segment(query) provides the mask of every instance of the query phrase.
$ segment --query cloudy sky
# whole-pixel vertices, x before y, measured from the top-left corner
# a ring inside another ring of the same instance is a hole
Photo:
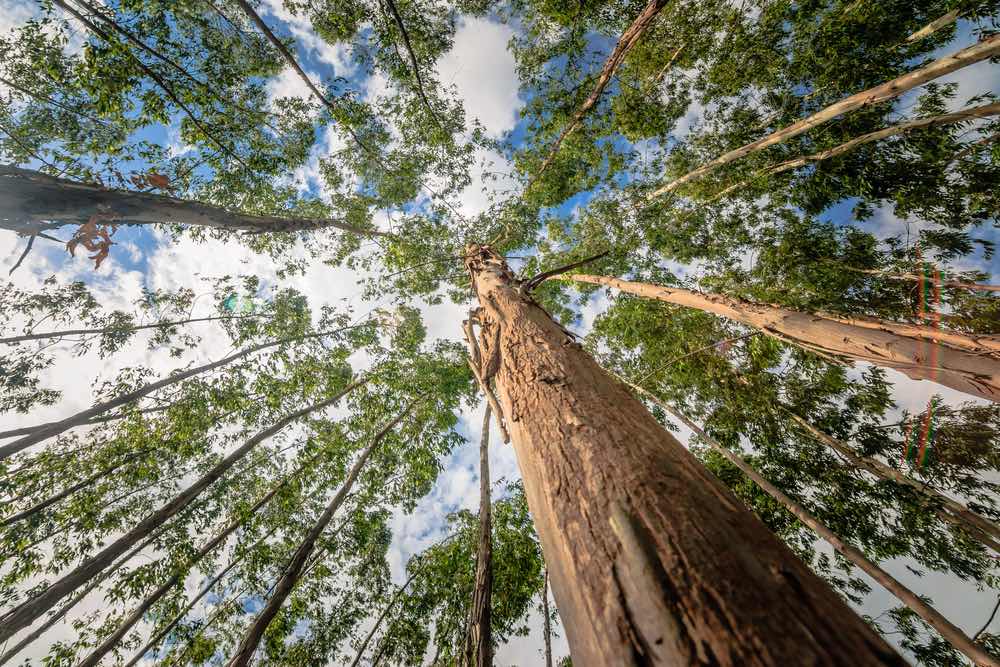
[[[63,283],[79,279],[89,284],[106,308],[129,310],[143,288],[164,289],[192,287],[199,278],[253,273],[266,285],[284,284],[302,291],[314,305],[351,303],[360,313],[375,305],[362,302],[355,273],[312,261],[304,274],[279,281],[275,264],[235,243],[211,241],[197,243],[185,237],[175,243],[156,231],[121,229],[109,259],[96,272],[83,252],[73,259],[61,245],[37,242],[32,253],[9,281],[21,289],[34,289],[53,274]],[[437,63],[437,75],[444,85],[454,85],[470,117],[476,117],[491,136],[499,137],[518,126],[520,104],[513,59],[506,49],[513,29],[497,22],[473,18],[460,23],[453,50]],[[471,441],[452,455],[433,490],[410,515],[397,515],[393,521],[392,566],[399,582],[407,558],[440,538],[445,514],[460,508],[474,509],[478,504],[478,433],[483,406],[463,412],[459,429]],[[110,360],[65,355],[45,374],[43,384],[64,391],[64,399],[54,406],[25,415],[3,415],[2,429],[52,420],[88,407],[89,387],[96,381],[112,378],[120,368],[140,365],[162,374],[186,362],[216,360],[230,351],[223,335],[206,324],[203,345],[180,361],[168,359],[160,350],[148,350],[142,338]],[[928,574],[918,578],[899,561],[885,567],[914,590],[932,596],[936,607],[971,634],[984,622],[995,600],[992,593],[980,592],[949,577]],[[286,12],[277,0],[267,0],[264,18],[279,35],[295,37],[300,61],[315,82],[334,75],[352,78],[354,71],[345,51],[319,40],[305,21]],[[913,382],[890,372],[896,382],[899,407],[919,411],[932,393],[939,393],[953,404],[969,398],[928,383]],[[979,91],[1000,89],[996,65],[981,63],[948,77],[961,83],[957,106]],[[338,137],[330,131],[318,142],[308,163],[291,176],[303,190],[323,196],[318,160],[338,147]],[[449,304],[424,309],[430,338],[461,339],[456,324],[463,318],[466,307]],[[536,618],[534,634],[502,648],[496,664],[539,664],[541,640]],[[519,477],[512,448],[502,445],[496,432],[492,433],[491,464],[493,479]],[[504,182],[483,181],[481,167],[459,204],[466,215],[482,211],[488,200],[482,188],[504,187]],[[0,31],[4,32],[34,15],[34,4],[21,0],[0,0]],[[308,98],[308,91],[300,79],[287,70],[269,82],[267,91],[275,99],[292,96]],[[0,276],[5,276],[24,248],[24,240],[0,230]],[[862,610],[875,616],[897,602],[875,585]],[[907,223],[882,210],[876,220],[883,235],[894,234]],[[70,634],[69,624],[60,623],[28,655],[40,656],[51,641]],[[583,333],[606,302],[599,295],[584,309],[580,328]],[[502,155],[482,153],[478,158],[490,171],[510,171]],[[695,103],[676,129],[680,135],[696,125],[704,110]],[[941,55],[966,45],[973,39],[969,27],[963,25],[955,42],[942,50]],[[376,77],[362,81],[368,96],[376,95],[387,84]],[[174,151],[184,152],[175,132],[167,128],[164,135]],[[997,260],[976,263],[997,276]],[[568,652],[561,637],[554,642],[556,656]],[[94,599],[79,607],[85,611],[101,607],[102,601]]]

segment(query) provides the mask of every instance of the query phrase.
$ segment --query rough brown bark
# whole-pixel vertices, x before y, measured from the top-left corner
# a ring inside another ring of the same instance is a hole
[[[1000,103],[994,103],[947,114],[915,119],[894,125],[857,137],[835,147],[812,154],[795,158],[761,170],[748,179],[729,186],[711,197],[713,201],[749,184],[759,178],[780,173],[825,160],[850,152],[859,146],[918,129],[961,122],[971,119],[1000,115]]]
[[[266,629],[298,582],[317,541],[349,493],[354,483],[374,450],[397,424],[411,412],[415,403],[411,403],[373,437],[372,441],[362,452],[350,470],[344,482],[298,548],[270,598],[244,636],[234,655],[227,661],[227,667],[244,667],[249,664]]]
[[[94,215],[111,216],[119,224],[150,224],[167,223],[209,227],[226,230],[253,232],[296,232],[332,228],[363,236],[393,237],[388,233],[353,226],[336,220],[248,215],[193,201],[155,194],[105,188],[97,184],[81,183],[7,165],[0,165],[0,208],[7,220],[0,225],[11,230],[28,233],[72,223],[85,223]]]
[[[647,199],[652,200],[674,190],[680,186],[750,154],[799,135],[831,119],[862,107],[893,99],[911,89],[967,66],[991,57],[1000,52],[1000,34],[989,37],[974,45],[939,59],[921,68],[869,89],[843,99],[817,112],[806,118],[774,132],[760,139],[728,152],[673,180],[649,194]]]
[[[469,646],[473,654],[466,664],[478,667],[489,667],[492,663],[491,602],[493,579],[492,554],[491,501],[489,458],[488,451],[491,408],[487,402],[483,419],[480,448],[480,491],[479,530],[474,588],[471,601],[470,632]]]
[[[668,4],[669,0],[650,0],[641,13],[623,33],[603,66],[594,88],[588,97],[574,114],[570,122],[562,131],[550,149],[546,158],[525,189],[530,190],[554,159],[563,141],[579,127],[586,114],[596,105],[608,84],[627,54],[645,32],[662,9]],[[671,58],[671,64],[675,58]]]
[[[738,468],[761,488],[848,560],[871,577],[939,632],[943,638],[977,665],[1000,667],[1000,663],[972,640],[966,634],[913,592],[824,525],[821,521],[771,483],[740,457],[719,443],[696,424],[651,393],[635,385],[631,385],[689,428],[714,450]]]
[[[360,326],[356,325],[347,328],[272,341],[247,348],[220,360],[171,375],[166,378],[144,385],[133,391],[101,403],[56,422],[51,422],[34,429],[27,435],[13,442],[0,447],[0,461],[42,441],[60,434],[68,429],[85,424],[107,411],[123,406],[170,385],[175,384],[199,374],[210,371],[257,352],[286,343],[327,336]]]
[[[847,665],[905,665],[897,654],[668,433],[625,386],[612,379],[551,317],[527,296],[502,258],[487,246],[469,245],[466,262],[480,305],[479,321],[499,328],[497,343],[485,351],[484,358],[497,357],[496,383],[575,665],[707,665],[726,666]]]
[[[18,631],[34,622],[63,598],[103,571],[118,557],[192,503],[202,492],[222,476],[254,448],[293,422],[315,411],[332,405],[349,392],[367,380],[363,379],[351,384],[336,396],[316,403],[286,416],[270,427],[258,433],[216,465],[211,470],[166,504],[147,516],[128,532],[32,598],[0,617],[0,642],[6,641]]]
[[[558,278],[612,287],[631,294],[697,309],[752,326],[771,336],[822,354],[840,356],[898,370],[913,379],[926,379],[960,391],[1000,403],[1000,338],[993,336],[974,336],[927,326],[890,322],[858,317],[850,318],[800,312],[778,306],[749,302],[729,297],[618,279],[613,277],[573,274]]]

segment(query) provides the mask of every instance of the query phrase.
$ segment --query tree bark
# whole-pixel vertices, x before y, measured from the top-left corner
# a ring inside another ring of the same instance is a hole
[[[375,623],[363,641],[350,667],[357,667],[361,660],[368,645],[381,625],[385,618],[417,575],[418,571],[415,570],[408,578],[402,587],[397,591],[378,617]]]
[[[834,355],[898,370],[913,379],[926,379],[960,391],[1000,403],[1000,338],[993,336],[974,336],[927,326],[890,322],[858,317],[850,318],[800,312],[778,306],[750,302],[729,297],[618,279],[612,277],[574,274],[558,278],[612,287],[634,295],[701,310],[754,327],[773,337],[825,355]]]
[[[222,316],[195,318],[180,320],[168,321],[130,327],[111,327],[57,331],[26,334],[4,338],[0,338],[0,344],[11,344],[23,341],[62,337],[74,335],[102,334],[112,332],[129,332],[157,328],[164,328],[192,323],[214,321],[252,318],[256,315],[238,315],[236,316]]]
[[[948,12],[908,36],[905,41],[909,43],[921,40],[956,21],[960,15],[960,11],[956,9]]]
[[[483,358],[496,361],[496,382],[566,633],[576,665],[709,665],[726,666],[831,665],[904,665],[903,660],[691,455],[622,384],[615,381],[524,292],[503,259],[487,246],[468,245],[466,264],[481,307],[478,318],[482,326],[499,331]]]
[[[26,233],[53,228],[72,223],[83,224],[95,215],[110,216],[119,224],[178,224],[209,227],[226,230],[252,232],[296,232],[332,228],[363,236],[393,237],[388,233],[353,226],[336,220],[248,215],[201,203],[162,195],[105,188],[97,184],[81,183],[7,165],[0,165],[0,210],[4,211],[7,222],[0,222],[0,227]]]
[[[543,617],[544,647],[545,667],[552,667],[551,634],[551,625],[548,596],[548,572],[546,568],[543,579],[543,589],[542,593],[543,603]]]
[[[86,560],[72,571],[44,589],[38,595],[15,608],[0,618],[0,642],[6,641],[20,629],[32,623],[58,602],[101,572],[123,553],[192,503],[205,489],[221,477],[234,465],[254,448],[293,422],[315,411],[332,405],[349,392],[367,380],[363,379],[350,384],[336,396],[309,406],[288,415],[272,426],[258,433],[216,465],[207,473],[165,505],[143,519],[131,530],[98,553]]]
[[[974,45],[939,59],[921,68],[869,89],[843,99],[805,118],[760,139],[728,152],[673,180],[649,194],[647,199],[651,201],[691,181],[750,154],[799,135],[833,118],[860,108],[893,99],[916,87],[962,68],[989,58],[1000,52],[1000,35],[993,35]]]
[[[416,402],[411,402],[373,438],[372,442],[363,451],[350,470],[344,482],[298,548],[270,598],[245,635],[235,653],[227,663],[227,667],[244,667],[249,664],[268,626],[280,610],[282,605],[298,582],[303,569],[315,547],[315,543],[326,528],[350,491],[357,478],[373,452],[391,430],[410,413]]]
[[[54,426],[57,422],[47,422],[39,425],[8,430],[0,432],[0,439],[30,434],[36,431]],[[128,416],[130,413],[98,417],[88,420],[80,425],[89,425],[122,419]],[[138,410],[138,413],[143,414],[159,412],[165,411],[172,406],[169,405],[155,407]],[[79,448],[86,449],[90,446]]]
[[[158,390],[202,373],[210,371],[257,352],[286,343],[331,335],[360,325],[356,325],[342,329],[300,336],[259,344],[243,350],[218,361],[173,374],[163,379],[144,385],[137,389],[84,410],[62,420],[41,425],[33,430],[27,435],[13,442],[0,447],[0,461],[46,439],[56,436],[73,427],[82,425],[105,412],[130,403]]]
[[[915,119],[894,125],[857,137],[835,147],[812,154],[795,158],[761,170],[748,179],[730,186],[712,196],[710,200],[715,200],[747,185],[759,178],[780,173],[825,160],[847,153],[859,146],[908,132],[917,129],[961,122],[970,119],[1000,115],[1000,103],[994,103],[947,114]]]
[[[493,579],[492,554],[491,498],[489,460],[489,430],[491,410],[488,402],[484,412],[481,436],[480,451],[480,489],[479,534],[474,587],[471,602],[470,629],[471,635],[469,645],[473,653],[473,659],[468,661],[469,666],[486,667],[492,665],[491,603]]]
[[[871,577],[939,632],[943,638],[977,665],[1000,667],[1000,663],[936,610],[900,582],[867,558],[864,554],[847,543],[803,507],[772,484],[741,458],[718,442],[693,422],[651,393],[635,385],[631,385],[689,428],[714,450],[738,468],[761,488],[848,560]]]

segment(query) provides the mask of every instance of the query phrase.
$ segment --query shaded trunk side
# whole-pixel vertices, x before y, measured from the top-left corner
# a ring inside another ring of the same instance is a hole
[[[716,294],[708,294],[603,276],[574,274],[564,277],[569,280],[612,287],[631,294],[700,310],[754,327],[773,337],[824,355],[840,356],[898,370],[912,379],[926,379],[971,395],[1000,403],[1000,339],[994,336],[974,336],[917,325],[890,322],[858,317],[848,318],[806,313],[772,305],[754,303]]]
[[[611,378],[548,314],[518,289],[518,283],[502,258],[487,246],[470,245],[466,262],[481,306],[479,319],[499,328],[497,342],[483,357],[497,356],[496,383],[567,636],[576,665],[657,665],[776,666],[813,664],[836,665],[905,665],[895,652],[666,431],[625,387]]]
[[[544,622],[543,626],[544,638],[544,645],[545,667],[552,667],[551,634],[551,625],[548,595],[548,571],[546,567],[543,579],[543,589],[542,593],[543,609],[543,616]]]
[[[489,467],[489,430],[491,410],[488,402],[483,417],[480,448],[480,494],[479,527],[475,580],[471,603],[471,618],[470,623],[471,639],[470,644],[475,660],[468,663],[477,667],[487,667],[492,664],[491,599],[493,581],[490,472]]]

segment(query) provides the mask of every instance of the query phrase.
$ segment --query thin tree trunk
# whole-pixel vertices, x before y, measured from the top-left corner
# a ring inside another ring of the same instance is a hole
[[[851,318],[805,313],[777,306],[755,303],[719,295],[622,280],[612,277],[574,274],[558,278],[612,287],[634,295],[697,309],[752,326],[771,336],[822,354],[840,356],[898,370],[913,379],[926,379],[960,391],[1000,403],[1000,337],[976,336],[925,326],[883,321],[859,317]]]
[[[373,452],[391,430],[411,412],[416,402],[411,402],[400,413],[375,435],[370,445],[364,449],[350,470],[347,477],[342,485],[296,551],[289,565],[267,603],[248,629],[235,653],[227,663],[227,667],[244,667],[249,664],[268,626],[294,588],[305,565],[315,547],[315,544],[350,491],[357,478]]]
[[[859,146],[911,131],[917,129],[960,122],[971,119],[1000,115],[1000,102],[972,108],[957,112],[912,120],[901,123],[859,136],[835,147],[809,155],[798,157],[761,170],[748,179],[732,185],[713,195],[710,199],[715,200],[744,187],[764,176],[773,175],[832,158],[849,152]]]
[[[388,604],[386,605],[373,626],[363,641],[350,667],[357,667],[361,660],[368,645],[375,634],[390,611],[417,575],[418,571],[416,569],[408,578],[404,584],[394,595]]]
[[[960,11],[956,9],[948,12],[908,36],[905,41],[909,43],[921,40],[927,37],[941,29],[955,22],[959,17]]]
[[[224,475],[229,469],[259,444],[271,437],[293,422],[315,411],[332,405],[349,392],[367,380],[363,379],[352,383],[337,395],[287,415],[272,426],[260,432],[225,458],[202,477],[159,509],[146,517],[131,530],[96,555],[89,558],[68,574],[46,588],[36,596],[15,608],[0,618],[0,642],[5,641],[22,628],[32,623],[64,597],[68,595],[105,569],[113,561],[132,546],[143,539],[189,505],[209,486]]]
[[[412,46],[408,32],[396,5],[394,0],[385,0],[387,6],[392,17],[400,31],[411,64],[419,95],[432,117],[443,130],[444,126],[435,110],[430,103],[425,92],[425,87],[418,62]]]
[[[471,604],[470,628],[471,632],[469,645],[474,653],[474,663],[469,661],[470,667],[474,664],[478,667],[489,667],[492,663],[491,598],[493,579],[492,554],[491,501],[489,459],[489,432],[491,409],[487,401],[483,419],[480,448],[480,489],[479,534],[476,564],[476,572]]]
[[[538,180],[557,155],[563,141],[579,127],[587,113],[591,111],[600,99],[605,89],[628,53],[649,27],[662,9],[668,4],[669,0],[650,0],[639,15],[622,34],[602,68],[594,88],[588,97],[574,114],[570,122],[562,131],[551,147],[547,156],[527,186],[527,192]]]
[[[294,232],[333,228],[363,236],[393,237],[388,233],[357,227],[336,220],[248,215],[201,203],[169,196],[115,189],[108,189],[96,184],[81,183],[7,165],[0,165],[0,208],[9,220],[0,226],[17,231],[54,228],[69,223],[85,223],[94,215],[112,215],[119,224],[149,224],[172,223],[246,232]],[[59,221],[46,224],[39,221]]]
[[[36,431],[52,427],[59,422],[49,422],[43,424],[4,431],[0,432],[0,439],[31,434]],[[78,425],[82,426],[108,422],[127,417],[131,413],[126,413],[117,415],[97,417]],[[145,414],[165,411],[172,406],[169,405],[138,410],[138,413]],[[90,447],[88,446],[79,449],[85,449]]]
[[[921,68],[903,75],[890,81],[843,99],[809,116],[767,136],[726,153],[653,191],[646,199],[652,200],[674,190],[680,186],[750,154],[799,135],[833,118],[860,108],[893,99],[916,87],[962,68],[989,58],[1000,52],[1000,34],[986,38],[974,45],[939,59]]]
[[[543,614],[544,622],[543,624],[544,642],[545,667],[552,667],[551,634],[551,625],[548,595],[548,570],[546,569],[544,574],[542,595],[543,599]]]
[[[947,520],[948,515],[955,518],[952,522],[971,532],[972,536],[977,537],[980,533],[990,538],[983,544],[997,552],[1000,538],[1000,526],[972,511],[963,505],[940,492],[875,459],[859,455],[847,444],[827,434],[787,408],[781,407],[802,429],[846,458],[855,467],[865,470],[879,478],[889,480],[909,487],[940,505],[947,513],[941,517]]]
[[[864,554],[847,543],[799,504],[773,485],[740,457],[709,436],[696,424],[648,391],[632,385],[694,432],[714,450],[738,468],[769,495],[780,503],[805,525],[826,541],[843,556],[871,577],[939,632],[943,638],[977,665],[1000,667],[1000,663],[980,646],[976,644],[960,629],[900,582],[867,558]]]
[[[101,334],[112,332],[120,333],[137,331],[156,328],[164,328],[192,323],[238,319],[244,319],[258,317],[257,315],[239,315],[235,316],[222,316],[195,318],[171,321],[167,321],[150,324],[127,327],[110,327],[46,332],[26,334],[4,338],[0,338],[0,344],[10,344],[24,341],[45,339],[76,335]]]
[[[300,336],[264,343],[250,347],[220,360],[173,374],[163,379],[144,385],[137,389],[84,410],[62,420],[43,425],[26,436],[0,447],[0,461],[42,441],[60,434],[70,428],[84,424],[103,413],[132,402],[163,388],[180,382],[196,375],[213,370],[260,351],[286,343],[327,336],[361,325],[357,325],[343,329]]]
[[[466,264],[481,306],[478,318],[494,343],[484,351],[485,367],[496,366],[496,383],[548,568],[574,661],[584,665],[677,665],[708,664],[726,667],[806,665],[905,665],[903,660],[691,455],[622,384],[612,379],[549,315],[527,296],[503,259],[488,246],[468,246]]]
[[[119,625],[112,633],[83,660],[74,667],[97,667],[105,655],[114,648],[135,624],[139,622],[150,608],[155,604],[186,576],[186,571],[178,571],[144,599]],[[238,519],[232,522],[187,561],[186,568],[191,568],[209,553],[224,542],[232,533],[245,524],[262,508],[293,478],[304,469],[304,465],[287,475]],[[310,457],[310,463],[319,457]]]
[[[891,280],[914,282],[929,281],[929,277],[911,273],[901,273],[897,274],[882,270],[874,269],[866,269],[848,266],[837,261],[837,266],[846,270],[853,272],[879,276]],[[972,291],[987,291],[1000,292],[1000,285],[988,285],[956,280],[945,280],[936,284],[945,287],[965,289]]]

